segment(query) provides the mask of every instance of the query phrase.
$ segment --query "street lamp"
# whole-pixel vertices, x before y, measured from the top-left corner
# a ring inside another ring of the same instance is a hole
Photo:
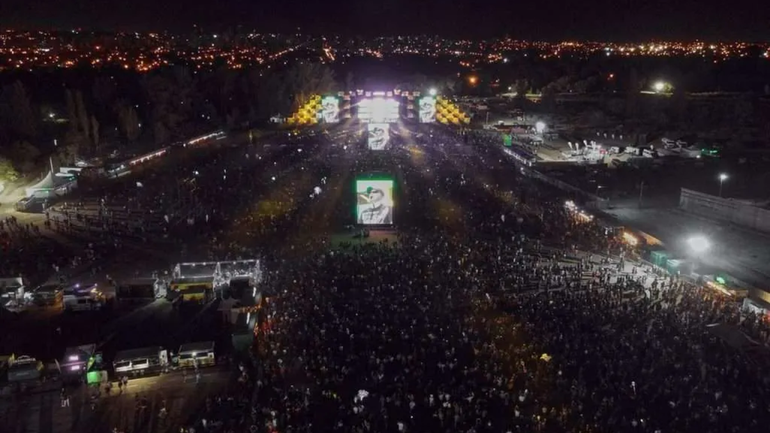
[[[546,127],[546,125],[545,123],[541,121],[537,121],[535,124],[535,129],[538,134],[542,134],[544,131]]]
[[[655,92],[659,93],[663,92],[666,88],[666,83],[662,81],[658,81],[653,84],[653,88]]]
[[[701,235],[690,237],[687,242],[692,252],[698,255],[702,254],[709,250],[711,246],[710,241],[705,237]]]
[[[722,173],[719,176],[719,182],[720,180],[719,189],[719,197],[722,197],[723,183],[723,182],[729,178],[728,174]]]
[[[429,95],[432,96],[436,96],[437,94],[437,90],[435,88],[431,88],[429,91]]]

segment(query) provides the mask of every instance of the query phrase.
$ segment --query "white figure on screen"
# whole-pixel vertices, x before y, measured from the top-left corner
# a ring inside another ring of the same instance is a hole
[[[419,106],[420,110],[419,115],[420,122],[427,123],[434,122],[436,115],[436,107],[435,100],[431,98],[432,99],[424,99],[420,101]]]
[[[392,224],[392,209],[384,200],[385,196],[383,191],[378,188],[369,187],[366,191],[366,195],[360,195],[369,203],[368,207],[361,211],[358,220],[358,224]]]
[[[369,137],[368,144],[370,149],[375,150],[384,150],[389,140],[389,135],[387,130],[382,126],[377,126],[373,126],[369,131]]]
[[[335,123],[339,122],[339,104],[337,100],[332,98],[333,99],[325,99],[322,103],[322,113],[323,119],[325,123]]]

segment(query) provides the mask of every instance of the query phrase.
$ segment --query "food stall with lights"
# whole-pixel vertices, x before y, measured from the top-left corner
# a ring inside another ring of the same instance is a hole
[[[172,280],[170,287],[172,291],[177,293],[179,299],[184,302],[203,303],[213,299],[213,278],[205,277],[185,277]]]
[[[218,263],[214,262],[198,262],[196,263],[181,263],[176,265],[173,271],[171,281],[169,287],[173,295],[184,302],[192,302],[203,303],[214,298],[213,291],[215,284],[215,280],[218,274]]]
[[[631,233],[625,229],[625,227],[621,224],[613,219],[604,217],[597,220],[597,224],[602,228],[606,236],[615,236],[619,234],[623,234],[624,238],[626,233]]]
[[[706,287],[728,297],[736,300],[744,298],[748,295],[748,290],[739,288],[725,284],[720,283],[716,281],[711,280],[704,281],[705,288]]]
[[[231,288],[239,292],[245,289],[250,293],[262,281],[261,263],[258,259],[214,262],[180,263],[175,266],[172,273],[172,278],[169,286],[172,296],[176,296],[183,301],[206,302],[214,298],[215,293],[221,297],[224,291],[229,291]]]
[[[101,359],[101,354],[96,354],[96,344],[87,344],[84,345],[65,348],[64,356],[61,361],[57,361],[57,365],[59,370],[60,376],[64,382],[75,382],[79,381],[83,378],[90,368],[94,366],[97,362],[97,358]]]
[[[749,294],[750,286],[743,282],[725,273],[716,273],[712,275],[703,275],[703,283],[706,288],[716,291],[721,294],[733,299],[737,301],[747,297]]]
[[[255,259],[249,260],[225,261],[218,263],[217,269],[215,274],[217,288],[221,285],[255,287],[262,281],[262,273],[260,261]]]
[[[639,238],[633,233],[627,230],[623,230],[621,236],[624,242],[628,245],[632,247],[636,247],[639,246]]]

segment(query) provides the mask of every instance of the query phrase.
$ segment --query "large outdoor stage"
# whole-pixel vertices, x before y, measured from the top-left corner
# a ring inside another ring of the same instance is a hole
[[[364,123],[377,124],[387,124],[402,121],[408,121],[424,123],[437,123],[463,125],[470,122],[470,117],[448,98],[437,95],[435,91],[422,92],[416,91],[409,92],[395,89],[375,91],[360,90],[323,95],[314,95],[304,102],[292,116],[287,119],[287,124],[291,126],[306,126],[322,124],[334,124],[349,120],[356,120]]]

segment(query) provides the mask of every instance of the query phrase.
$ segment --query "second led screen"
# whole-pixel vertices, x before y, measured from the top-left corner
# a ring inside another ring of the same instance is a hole
[[[369,149],[374,150],[384,150],[387,146],[390,140],[390,135],[389,124],[385,123],[369,123],[367,126],[368,137],[367,142]]]

